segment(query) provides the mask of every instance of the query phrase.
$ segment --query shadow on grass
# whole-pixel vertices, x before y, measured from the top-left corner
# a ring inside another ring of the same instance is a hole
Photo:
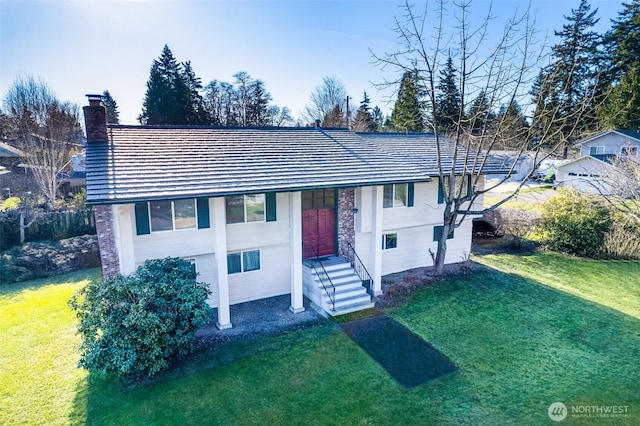
[[[267,423],[280,424],[292,421],[294,412],[298,422],[330,422],[338,412],[343,422],[382,424],[404,422],[493,424],[514,423],[530,424],[549,423],[547,409],[552,402],[561,401],[567,404],[632,406],[628,425],[640,421],[640,395],[637,391],[640,380],[640,321],[617,311],[538,284],[522,277],[480,267],[472,274],[443,279],[426,288],[416,290],[406,304],[386,312],[449,357],[459,368],[458,372],[407,390],[399,386],[372,360],[332,324],[325,324],[283,335],[236,342],[195,355],[177,368],[154,381],[136,386],[120,386],[112,381],[89,377],[78,385],[74,407],[69,419],[73,424],[182,424],[199,421],[226,424]]]

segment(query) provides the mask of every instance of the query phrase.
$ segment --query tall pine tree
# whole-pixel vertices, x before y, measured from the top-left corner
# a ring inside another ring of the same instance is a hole
[[[624,8],[616,20],[613,20],[613,26],[605,35],[606,50],[609,54],[611,72],[607,73],[610,94],[597,111],[599,121],[602,127],[609,128],[636,129],[640,128],[640,0],[634,0],[630,3],[623,3]]]
[[[176,60],[168,46],[166,44],[159,59],[153,61],[145,95],[142,112],[138,118],[141,124],[147,124],[151,125],[160,124],[175,125],[202,124],[203,119],[202,102],[199,98],[199,91],[201,87],[200,81],[195,75],[189,62],[181,64]]]
[[[558,114],[553,117],[552,131],[544,135],[552,142],[560,141],[564,143],[563,156],[566,158],[570,146],[585,133],[592,132],[597,129],[595,109],[602,96],[598,64],[601,64],[602,55],[598,48],[601,43],[601,37],[591,29],[600,20],[596,18],[597,8],[593,12],[587,0],[581,0],[578,9],[572,9],[572,14],[564,17],[567,21],[562,30],[554,33],[561,39],[559,43],[553,46],[552,63],[543,69],[534,86],[532,93],[537,100],[537,111],[555,111],[557,107]],[[539,116],[544,128],[549,123],[545,123],[546,117]]]
[[[187,97],[183,104],[184,109],[185,121],[189,124],[193,124],[197,125],[208,124],[207,115],[204,106],[204,101],[202,95],[199,93],[203,90],[201,79],[197,77],[192,68],[190,60],[182,64],[183,70],[181,74],[188,90],[184,93]]]
[[[358,132],[372,132],[376,130],[376,125],[374,122],[370,105],[370,98],[365,91],[361,102],[354,119],[351,125],[352,130]]]
[[[446,63],[445,69],[440,72],[440,79],[439,83],[436,87],[437,91],[436,99],[435,124],[438,131],[444,133],[449,133],[454,132],[457,124],[462,122],[462,104],[461,95],[456,82],[456,70],[453,65],[453,61],[450,56]]]
[[[104,90],[102,97],[102,102],[106,109],[106,120],[108,124],[119,124],[119,114],[118,107],[116,102],[113,98],[108,90]]]
[[[425,130],[424,111],[421,92],[418,85],[418,80],[417,71],[405,71],[402,77],[398,94],[398,98],[394,106],[391,117],[391,125],[396,132],[422,132]]]

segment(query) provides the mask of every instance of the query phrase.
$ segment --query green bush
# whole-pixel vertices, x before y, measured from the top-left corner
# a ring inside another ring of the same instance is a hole
[[[3,253],[0,253],[0,285],[67,273],[74,271],[101,266],[97,235],[84,235],[59,241],[37,242],[32,242],[13,247]]]
[[[78,330],[83,339],[79,364],[91,372],[127,378],[136,378],[144,375],[151,376],[169,367],[173,360],[190,352],[193,348],[196,330],[209,320],[211,308],[205,303],[210,292],[208,284],[196,282],[196,273],[189,262],[176,258],[168,258],[161,260],[148,260],[130,276],[115,276],[100,282],[92,282],[73,296],[69,303],[79,318]]]
[[[550,249],[584,257],[597,257],[602,254],[605,237],[613,222],[611,211],[600,198],[582,195],[574,190],[561,190],[560,195],[549,199],[543,204],[540,224],[545,243]]]

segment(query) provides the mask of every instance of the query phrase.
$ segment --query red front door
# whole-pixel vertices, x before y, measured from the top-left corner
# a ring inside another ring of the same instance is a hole
[[[303,258],[308,258],[318,256],[334,255],[335,242],[335,212],[333,208],[322,208],[324,209],[304,210],[302,213]]]

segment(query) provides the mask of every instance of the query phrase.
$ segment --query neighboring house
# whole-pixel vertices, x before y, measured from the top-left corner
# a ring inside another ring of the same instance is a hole
[[[610,188],[606,178],[610,171],[612,159],[639,155],[640,149],[640,131],[632,130],[608,130],[575,144],[580,150],[579,158],[559,166],[556,178],[557,185],[561,187],[573,187],[584,193],[601,193],[606,195]]]
[[[86,185],[86,156],[84,152],[81,152],[71,157],[71,172],[66,172],[62,178],[60,192],[66,197],[70,197],[80,192]]]
[[[372,306],[373,296],[381,293],[381,276],[433,264],[428,252],[435,249],[443,211],[437,176],[434,139],[431,135],[357,134],[345,129],[299,128],[231,128],[106,125],[104,108],[97,96],[90,96],[90,105],[84,108],[87,136],[87,203],[94,206],[104,275],[129,274],[147,259],[175,256],[192,261],[201,281],[211,284],[210,305],[218,308],[218,328],[231,328],[230,305],[290,293],[292,312],[303,311],[303,296],[332,315]],[[462,262],[470,255],[471,217],[450,235],[446,263]],[[488,162],[487,171],[499,173],[502,166]],[[466,166],[460,163],[455,166],[462,174]]]
[[[0,196],[7,197],[12,195],[21,194],[30,189],[30,181],[24,169],[19,166],[24,153],[20,150],[4,142],[0,142]]]

